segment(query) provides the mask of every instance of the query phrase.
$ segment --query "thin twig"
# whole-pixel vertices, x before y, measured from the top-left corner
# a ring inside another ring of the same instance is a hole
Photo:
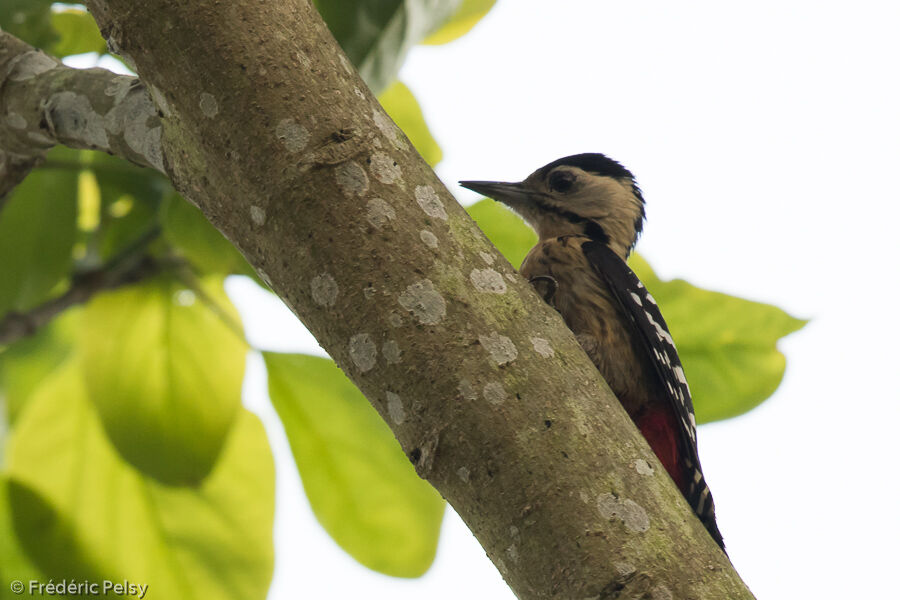
[[[125,248],[101,267],[73,275],[69,289],[62,295],[25,312],[11,311],[0,319],[0,346],[7,346],[19,340],[30,336],[58,315],[70,307],[85,303],[97,293],[146,279],[173,265],[170,261],[161,261],[143,253],[146,248],[160,233],[159,227],[153,227]]]
[[[108,271],[101,268],[76,276],[68,290],[62,295],[25,312],[11,311],[0,320],[0,346],[5,346],[32,335],[58,315],[70,307],[85,303],[98,292],[118,287],[145,279],[160,271],[160,264],[151,257],[145,256],[125,270]]]

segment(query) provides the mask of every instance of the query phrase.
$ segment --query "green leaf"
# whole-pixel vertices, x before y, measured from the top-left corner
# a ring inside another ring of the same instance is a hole
[[[172,191],[171,185],[164,177],[152,170],[138,167],[121,159],[101,152],[70,149],[59,145],[51,151],[48,159],[35,173],[74,174],[79,178],[79,189],[89,193],[79,195],[80,202],[79,221],[83,230],[74,249],[79,269],[95,268],[126,249],[130,249],[134,243],[159,225],[159,214],[163,198]],[[98,207],[95,194],[98,189],[100,205]]]
[[[41,573],[28,557],[15,534],[15,524],[10,506],[7,477],[0,473],[0,553],[2,568],[2,585],[0,585],[0,600],[10,600],[22,598],[22,594],[16,595],[10,589],[11,582],[15,580],[21,581],[26,584],[32,580],[45,580]]]
[[[183,256],[202,273],[226,275],[232,274],[256,275],[243,256],[206,218],[199,209],[189,203],[176,193],[172,192],[165,200],[162,220],[165,238],[175,247],[177,253]]]
[[[58,35],[52,24],[51,6],[54,0],[4,0],[0,5],[0,29],[21,39],[38,48],[47,49],[57,41]]]
[[[425,121],[420,107],[410,89],[399,81],[396,81],[379,96],[379,100],[385,110],[391,118],[405,133],[419,153],[432,168],[442,160],[442,152],[440,147],[433,137]]]
[[[436,45],[444,44],[459,38],[467,33],[490,11],[497,0],[463,0],[462,4],[454,15],[439,29],[425,39],[423,44]]]
[[[69,273],[72,263],[72,250],[76,237],[77,171],[40,170],[32,173],[14,190],[0,213],[0,317],[10,310],[25,311],[47,299],[52,289]]]
[[[87,388],[110,439],[125,459],[146,473],[169,484],[195,484],[206,476],[215,463],[239,407],[247,345],[238,332],[239,316],[223,292],[221,280],[207,282],[200,296],[168,278],[97,295],[84,310],[80,347]]]
[[[388,427],[358,390],[330,360],[304,355],[265,353],[271,399],[284,425],[305,490],[317,519],[340,546],[366,567],[394,576],[415,577],[424,573],[433,561],[444,508],[443,499],[425,482],[419,478]]]
[[[93,173],[100,191],[101,203],[101,223],[95,239],[91,241],[98,263],[108,260],[126,249],[159,224],[161,206],[166,195],[173,193],[170,183],[154,171],[138,167],[121,159],[98,151],[71,151],[65,164],[71,164],[73,168],[82,168]]]
[[[59,34],[59,38],[52,48],[52,53],[59,57],[92,52],[103,54],[107,52],[106,44],[92,16],[87,11],[76,9],[67,9],[53,13],[51,17],[52,24]]]
[[[675,341],[690,385],[698,424],[734,417],[751,410],[773,394],[780,384],[786,367],[786,358],[775,346],[779,339],[802,328],[808,322],[793,317],[777,307],[699,288],[679,279],[664,281],[658,278],[643,258],[634,254],[629,263],[659,304]]]
[[[13,425],[26,402],[43,381],[70,355],[74,346],[80,321],[80,310],[71,308],[32,335],[19,341],[0,352],[0,398],[5,406],[7,423]]]
[[[462,0],[371,0],[364,2],[356,0],[316,0],[315,4],[332,33],[370,88],[377,94],[386,88],[395,78],[409,49],[418,43],[455,13]]]
[[[490,199],[483,199],[467,208],[468,212],[489,239],[512,264],[517,268],[521,265],[526,255],[536,243],[538,238],[531,228],[526,225],[521,218],[498,202]]]
[[[9,471],[12,515],[19,541],[32,561],[51,578],[89,577],[93,580],[111,579],[149,585],[149,597],[188,600],[262,600],[266,595],[273,567],[274,466],[265,433],[257,418],[241,409],[213,472],[197,488],[171,488],[141,474],[123,461],[110,444],[86,395],[76,360],[68,362],[49,378],[26,408],[9,444]]]
[[[96,243],[97,251],[101,264],[118,256],[123,252],[130,253],[139,241],[153,231],[159,231],[160,210],[159,206],[138,200],[133,196],[125,194],[117,196],[114,200],[109,201],[109,189],[101,183],[103,218]],[[162,244],[157,237],[155,242],[149,243],[146,251],[150,254],[159,254]]]
[[[95,567],[96,559],[92,558],[80,542],[78,534],[70,520],[65,516],[57,514],[50,501],[32,487],[20,481],[11,478],[8,482],[9,509],[13,523],[13,530],[21,548],[25,551],[26,559],[46,573],[52,573],[55,578],[61,575],[68,579],[95,581],[104,580],[103,573]],[[78,594],[77,598],[85,598]]]
[[[89,170],[82,170],[78,176],[78,226],[81,231],[88,232],[94,231],[100,225],[101,209],[101,195],[95,174]]]
[[[806,321],[794,318],[776,307],[696,287],[682,280],[661,281],[642,257],[632,253],[629,264],[657,301],[676,343],[691,390],[698,424],[734,417],[747,412],[772,395],[782,380],[786,364],[785,356],[775,348],[778,339],[802,328]],[[498,203],[486,198],[469,207],[469,213],[499,250],[515,265],[519,265],[538,238],[520,218]]]

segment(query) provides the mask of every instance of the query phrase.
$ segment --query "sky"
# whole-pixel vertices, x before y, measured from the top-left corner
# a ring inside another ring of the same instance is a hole
[[[638,248],[663,278],[682,277],[699,286],[777,305],[811,323],[779,344],[789,359],[785,380],[772,399],[745,416],[699,428],[700,453],[731,559],[751,590],[761,599],[883,597],[893,588],[900,526],[896,431],[900,418],[900,395],[895,380],[899,326],[891,311],[900,285],[897,225],[900,220],[900,87],[897,76],[899,5],[885,2],[767,1],[752,3],[499,0],[494,10],[468,35],[446,46],[414,48],[400,75],[414,92],[445,155],[437,173],[465,205],[478,198],[454,183],[461,179],[519,180],[554,158],[581,152],[604,152],[633,170],[647,199],[648,223]],[[303,495],[283,432],[265,397],[262,364],[253,357],[246,385],[246,404],[265,421],[277,460],[276,568],[270,599],[321,598],[411,599],[513,598],[475,539],[449,509],[434,566],[422,579],[402,580],[378,575],[353,562],[318,526]],[[256,346],[322,353],[288,311],[237,278],[228,283]]]
[[[413,90],[445,155],[437,173],[464,205],[479,199],[454,183],[462,179],[519,180],[550,160],[581,152],[602,152],[624,163],[637,177],[647,201],[648,222],[638,248],[663,278],[680,277],[700,286],[780,306],[811,323],[779,344],[789,359],[785,380],[773,397],[748,415],[699,428],[700,456],[716,501],[718,520],[735,567],[759,599],[884,597],[893,589],[900,531],[897,425],[900,421],[900,392],[895,382],[900,326],[890,310],[900,290],[898,226],[900,222],[900,87],[897,76],[899,5],[884,2],[764,1],[754,3],[569,0],[499,0],[494,10],[468,35],[445,46],[414,48],[400,77]],[[252,355],[245,384],[245,404],[263,418],[277,460],[276,570],[269,599],[501,599],[514,597],[459,518],[448,508],[434,567],[415,581],[385,577],[358,565],[329,538],[309,510],[283,430],[266,396],[262,359]],[[324,353],[281,302],[239,277],[227,282],[255,348]]]

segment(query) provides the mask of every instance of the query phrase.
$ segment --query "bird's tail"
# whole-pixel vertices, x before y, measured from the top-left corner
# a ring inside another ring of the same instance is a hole
[[[689,459],[685,461],[687,469],[689,483],[686,490],[682,490],[688,502],[715,542],[725,551],[724,541],[716,522],[714,501],[699,464],[693,460]]]

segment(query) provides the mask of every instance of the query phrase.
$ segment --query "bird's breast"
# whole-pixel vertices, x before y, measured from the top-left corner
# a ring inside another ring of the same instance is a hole
[[[530,251],[519,272],[532,282],[547,302],[559,312],[582,346],[629,414],[635,415],[645,406],[653,392],[651,382],[655,381],[641,353],[633,330],[604,280],[596,273],[584,254],[580,246],[590,239],[583,236],[564,236],[541,241]]]

